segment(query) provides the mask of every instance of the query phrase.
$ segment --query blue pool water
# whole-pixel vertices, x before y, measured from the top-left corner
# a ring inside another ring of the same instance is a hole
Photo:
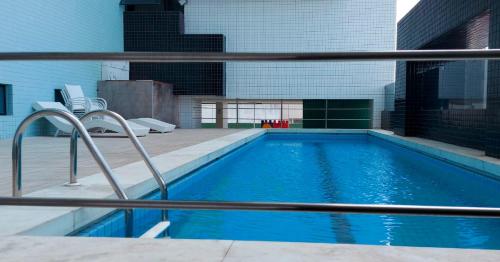
[[[429,157],[369,135],[291,134],[267,134],[193,173],[170,186],[170,200],[266,201],[376,204],[475,206],[500,207],[500,182]],[[379,215],[358,215],[229,211],[169,211],[171,225],[169,232],[171,238],[256,240],[391,245],[447,247],[500,249],[500,219],[455,218]],[[139,220],[158,218],[158,212],[144,215]]]

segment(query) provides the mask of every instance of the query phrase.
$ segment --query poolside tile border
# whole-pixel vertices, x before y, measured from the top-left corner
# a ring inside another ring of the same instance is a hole
[[[477,150],[456,146],[436,141],[424,139],[419,139],[403,137],[395,135],[391,132],[382,130],[369,130],[368,134],[394,143],[413,150],[433,157],[453,164],[500,180],[500,160],[485,156],[484,152]]]

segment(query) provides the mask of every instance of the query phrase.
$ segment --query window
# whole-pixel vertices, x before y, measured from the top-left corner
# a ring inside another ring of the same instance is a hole
[[[324,128],[347,129],[368,129],[372,128],[372,109],[373,105],[371,100],[362,100],[347,99],[343,100],[303,100],[303,128]]]
[[[8,97],[7,90],[7,85],[4,85],[0,84],[0,115],[7,115],[7,95]]]

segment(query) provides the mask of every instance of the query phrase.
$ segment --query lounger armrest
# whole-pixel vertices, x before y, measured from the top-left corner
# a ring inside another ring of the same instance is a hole
[[[87,108],[87,99],[83,97],[79,98],[76,98],[66,101],[66,106],[69,110],[73,112],[75,110],[80,108],[83,109]]]
[[[86,111],[101,110],[106,110],[107,108],[107,103],[105,99],[101,98],[87,98],[88,107],[87,105],[88,110]]]

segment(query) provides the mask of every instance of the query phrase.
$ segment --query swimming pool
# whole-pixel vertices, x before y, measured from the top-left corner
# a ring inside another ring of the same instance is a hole
[[[263,201],[377,204],[476,206],[500,207],[500,182],[402,147],[371,135],[327,134],[267,134],[192,173],[169,186],[170,199],[175,200]],[[492,219],[427,217],[419,216],[358,215],[260,212],[242,211],[175,211],[169,211],[170,226],[169,231],[170,238],[254,240],[393,245],[500,249],[500,220]],[[118,220],[121,214],[117,213],[81,231],[78,235],[99,236],[119,236],[123,227],[105,231],[106,224],[121,224],[112,221]],[[137,236],[159,219],[159,212],[139,210],[135,218]],[[148,198],[157,198],[154,193]]]

